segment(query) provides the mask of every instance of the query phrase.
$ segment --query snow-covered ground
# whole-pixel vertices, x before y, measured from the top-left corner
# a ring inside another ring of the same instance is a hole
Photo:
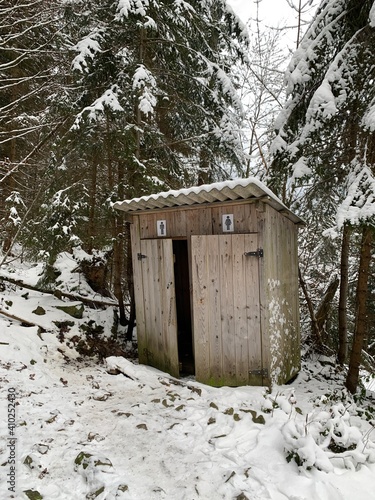
[[[356,404],[343,394],[341,376],[327,360],[311,360],[291,386],[273,387],[272,392],[263,387],[212,388],[188,379],[177,380],[164,373],[118,356],[111,356],[100,364],[96,358],[82,358],[73,347],[84,334],[81,325],[102,324],[109,333],[113,319],[113,310],[85,310],[81,319],[73,318],[55,307],[63,302],[52,296],[9,285],[0,293],[0,309],[41,326],[22,326],[20,322],[0,315],[0,498],[62,499],[194,500],[240,499],[259,500],[375,500],[375,437],[373,408],[368,403]],[[11,274],[31,283],[40,269],[15,268]],[[33,313],[39,306],[46,312],[40,315]],[[60,265],[69,273],[65,262]]]

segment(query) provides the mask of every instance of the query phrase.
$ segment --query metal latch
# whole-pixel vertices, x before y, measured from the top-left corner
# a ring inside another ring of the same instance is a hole
[[[259,249],[255,251],[245,252],[244,255],[246,256],[250,256],[263,257],[264,253],[263,254],[263,249]]]
[[[264,369],[260,369],[249,371],[250,376],[251,375],[256,375],[261,376],[267,378],[268,378],[268,369],[266,368],[262,368]]]
[[[143,253],[137,253],[138,260],[140,261],[145,258],[147,258],[147,256],[142,254]]]

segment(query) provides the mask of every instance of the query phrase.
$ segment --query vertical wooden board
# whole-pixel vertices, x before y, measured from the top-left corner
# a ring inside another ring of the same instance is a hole
[[[248,211],[249,205],[240,204],[242,205],[237,205],[233,206],[234,220],[235,232],[238,233],[243,233],[248,232],[247,222],[245,214]]]
[[[198,209],[186,209],[186,232],[187,236],[196,235],[208,235],[212,234],[212,226],[211,211],[211,207],[201,207]]]
[[[212,227],[212,234],[222,235],[223,234],[222,221],[222,214],[227,213],[232,213],[230,207],[212,207],[211,211]]]
[[[280,305],[280,291],[281,281],[280,273],[281,269],[280,240],[280,226],[275,216],[275,210],[268,206],[266,206],[267,255],[268,254],[266,273],[266,280],[263,285],[266,289],[267,297],[268,321],[268,329],[269,333],[268,338],[269,366],[270,378],[272,383],[280,383],[281,379],[279,377],[280,365],[283,358],[282,333],[280,320],[282,319]]]
[[[141,253],[147,257],[142,259],[142,269],[144,289],[144,302],[145,324],[147,339],[147,345],[148,363],[152,366],[159,367],[158,358],[160,330],[160,321],[156,303],[156,294],[158,287],[158,259],[153,250],[151,242],[155,240],[141,240]]]
[[[208,272],[207,239],[203,236],[191,236],[192,264],[192,293],[194,348],[195,356],[195,368],[197,381],[204,383],[208,383],[209,379],[209,366],[210,362],[209,355],[208,335],[209,329],[207,309],[208,303],[208,291],[207,280]]]
[[[203,209],[199,209],[197,212],[196,217],[198,214],[199,226],[199,234],[206,235],[204,234],[209,235],[213,234],[212,208],[210,207],[206,207]]]
[[[257,204],[255,203],[247,203],[249,204],[242,205],[244,213],[243,214],[243,232],[246,233],[254,233],[258,232],[257,219]]]
[[[235,232],[240,234],[255,233],[257,232],[256,209],[255,211],[256,206],[255,203],[248,203],[235,205],[233,207],[235,228]]]
[[[260,292],[259,271],[260,257],[252,256],[248,256],[243,258],[245,259],[244,270],[246,287],[247,313],[248,345],[249,375],[249,383],[253,385],[263,385],[263,377],[255,372],[263,369],[261,328],[260,317]],[[245,247],[245,251],[256,251],[259,247],[257,234],[244,235]]]
[[[268,370],[268,377],[263,377],[263,385],[270,385],[270,343],[269,338],[270,334],[269,315],[269,300],[267,283],[269,276],[268,271],[271,254],[269,239],[269,222],[267,216],[267,208],[269,207],[262,202],[256,203],[256,210],[258,233],[258,246],[263,249],[264,255],[259,261],[259,279],[260,321],[260,325],[262,345],[262,362],[263,368]]]
[[[147,351],[146,347],[147,343],[147,337],[145,327],[144,295],[143,279],[142,272],[142,262],[138,258],[138,254],[141,254],[140,227],[139,218],[138,216],[133,216],[133,222],[130,226],[130,230],[132,249],[133,278],[134,282],[134,297],[136,309],[136,322],[139,362],[147,365]]]
[[[219,236],[206,236],[207,240],[207,285],[208,299],[207,304],[208,326],[209,357],[210,363],[210,383],[213,385],[222,385],[222,377],[223,373],[222,362],[222,345],[221,316],[222,312],[221,299],[221,284],[220,267],[219,244]]]
[[[169,224],[169,232],[168,237],[182,237],[186,238],[187,234],[186,221],[186,210],[180,209],[173,211],[167,213]]]
[[[233,296],[235,324],[235,341],[236,363],[236,379],[238,384],[247,384],[249,376],[248,345],[247,310],[247,300],[246,279],[244,270],[246,265],[244,253],[246,251],[244,243],[244,235],[232,235],[233,270],[234,292]]]
[[[200,234],[199,229],[199,223],[198,219],[196,215],[196,211],[194,210],[187,210],[186,213],[186,225],[188,238],[188,242],[190,241],[189,238],[192,235],[196,235]]]
[[[227,385],[236,378],[236,362],[235,339],[235,320],[233,296],[236,285],[233,280],[233,266],[232,243],[232,235],[224,235],[219,238],[220,271],[221,283],[221,325],[223,361],[223,382]]]
[[[160,250],[160,270],[161,276],[160,299],[161,303],[160,308],[161,313],[162,341],[163,346],[162,351],[164,355],[164,370],[177,378],[179,375],[179,364],[178,355],[177,332],[176,294],[175,287],[174,266],[172,240],[161,240],[158,242]]]
[[[153,237],[152,224],[153,220],[149,213],[145,213],[147,214],[141,214],[139,215],[140,221],[140,235],[141,239],[144,239]]]

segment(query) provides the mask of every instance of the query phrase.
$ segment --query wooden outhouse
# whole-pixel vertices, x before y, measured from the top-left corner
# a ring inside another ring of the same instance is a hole
[[[296,375],[300,367],[300,347],[297,248],[297,230],[302,221],[294,214],[263,184],[255,178],[249,178],[160,193],[115,203],[115,208],[127,212],[131,228],[131,232],[139,361],[167,372],[176,377],[186,373],[195,374],[196,381],[215,386],[262,385],[283,384]]]

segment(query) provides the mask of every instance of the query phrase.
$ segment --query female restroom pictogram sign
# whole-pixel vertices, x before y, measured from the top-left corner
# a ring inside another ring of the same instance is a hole
[[[225,233],[234,231],[234,218],[233,214],[223,214],[222,217],[222,231]]]

